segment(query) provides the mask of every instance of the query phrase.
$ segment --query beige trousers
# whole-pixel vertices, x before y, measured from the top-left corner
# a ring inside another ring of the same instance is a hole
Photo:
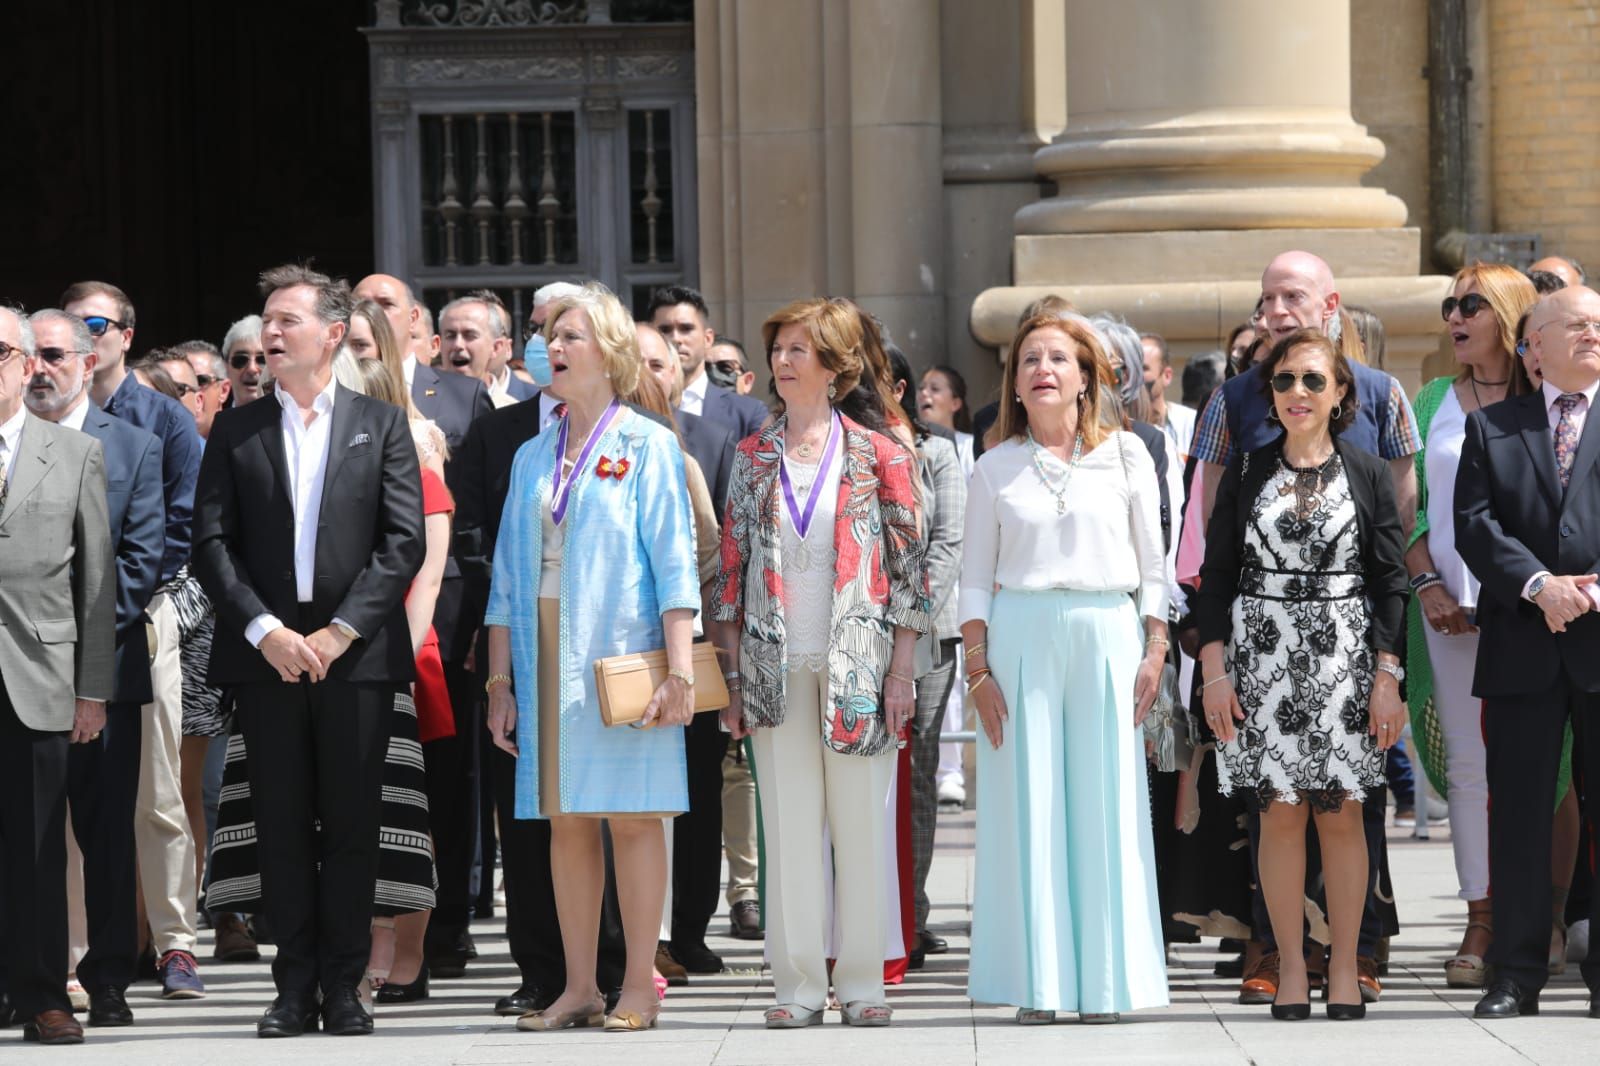
[[[758,900],[759,874],[758,841],[756,815],[756,785],[748,762],[743,757],[743,741],[730,741],[728,752],[723,761],[722,807],[724,843],[729,872],[726,900],[730,907],[739,902]]]
[[[764,796],[761,806],[767,861],[766,953],[771,966],[777,1002],[817,1010],[825,1006],[829,982],[826,960],[828,897],[822,862],[825,825],[833,847],[834,898],[839,901],[833,921],[839,947],[831,981],[841,1003],[884,1003],[883,974],[886,914],[881,883],[886,843],[884,808],[895,767],[895,751],[869,757],[836,754],[823,745],[821,720],[826,674],[794,669],[788,673],[785,721],[779,727],[758,729],[754,735],[756,772]]]
[[[180,769],[180,748],[182,737],[182,683],[176,617],[165,593],[157,593],[148,610],[154,635],[151,670],[154,702],[143,706],[141,768],[134,820],[139,877],[157,957],[171,950],[194,951],[196,942],[195,915],[197,902],[196,849],[182,796]]]

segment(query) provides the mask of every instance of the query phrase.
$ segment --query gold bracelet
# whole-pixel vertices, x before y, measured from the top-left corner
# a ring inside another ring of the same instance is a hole
[[[1225,673],[1206,682],[1201,686],[1202,691],[1218,683],[1225,681],[1230,680],[1227,674]]]
[[[690,672],[674,668],[667,670],[667,676],[677,678],[685,683],[691,690],[694,688],[696,679],[694,674]]]
[[[511,676],[503,673],[491,675],[484,684],[485,693],[489,693],[493,691],[495,687],[501,685],[510,686],[513,680]]]
[[[909,685],[915,685],[914,679],[892,671],[887,671],[886,678],[897,680]]]
[[[1168,638],[1164,636],[1156,635],[1147,636],[1146,642],[1146,646],[1157,644],[1164,646],[1170,646]]]
[[[966,657],[970,658],[977,655],[986,655],[987,642],[983,641],[978,643],[967,649],[965,653]]]
[[[982,685],[985,680],[989,680],[992,676],[990,671],[982,671],[977,676],[976,682],[969,677],[966,689],[967,694],[970,695],[976,691]]]

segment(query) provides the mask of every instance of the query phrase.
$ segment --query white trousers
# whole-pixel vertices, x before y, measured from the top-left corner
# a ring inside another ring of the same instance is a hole
[[[1488,795],[1485,742],[1483,738],[1481,702],[1471,691],[1479,642],[1478,634],[1444,635],[1424,624],[1434,689],[1433,698],[1444,740],[1449,789],[1447,798],[1452,846],[1460,887],[1459,898],[1470,901],[1488,898],[1490,883],[1489,860]],[[1418,764],[1418,793],[1420,801],[1423,770]],[[1425,804],[1418,802],[1419,818]]]
[[[952,686],[947,701],[940,732],[946,735],[966,729],[964,678],[964,653],[962,645],[956,644],[955,682]],[[940,743],[940,756],[936,774],[936,787],[941,786],[948,780],[954,780],[959,787],[965,788],[964,759],[964,744],[959,742]]]
[[[771,966],[777,1002],[815,1010],[825,1007],[828,988],[827,948],[829,892],[820,858],[826,827],[833,849],[833,897],[839,901],[833,920],[839,940],[832,982],[841,1003],[884,1003],[883,972],[886,918],[882,883],[886,846],[884,809],[894,770],[895,751],[872,757],[837,754],[823,746],[821,719],[827,676],[819,671],[793,670],[787,676],[787,700],[784,724],[756,730],[753,741],[767,859],[766,953]]]
[[[182,737],[182,683],[176,615],[165,593],[157,593],[148,610],[154,632],[151,671],[154,701],[142,708],[141,768],[134,819],[139,875],[156,955],[175,950],[194,951],[196,942],[195,917],[197,898],[195,845],[183,800],[180,771],[180,749]]]

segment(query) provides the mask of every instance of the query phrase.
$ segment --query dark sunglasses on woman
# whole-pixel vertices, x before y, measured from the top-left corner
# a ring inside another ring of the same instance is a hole
[[[1299,375],[1289,372],[1278,372],[1270,379],[1273,390],[1280,394],[1289,392],[1297,381],[1302,382],[1307,390],[1314,394],[1320,394],[1326,389],[1328,382],[1327,376],[1319,372],[1309,372]]]
[[[1452,296],[1445,298],[1441,304],[1441,316],[1443,320],[1448,320],[1452,312],[1458,308],[1463,319],[1471,319],[1481,311],[1491,306],[1486,297],[1478,293],[1470,293],[1458,298]]]

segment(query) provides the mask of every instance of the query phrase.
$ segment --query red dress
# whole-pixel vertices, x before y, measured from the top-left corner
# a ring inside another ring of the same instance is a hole
[[[437,636],[431,624],[416,657],[417,677],[414,688],[414,700],[417,711],[419,739],[423,743],[455,735],[454,716],[444,674]],[[440,514],[453,514],[455,504],[441,477],[426,467],[421,470],[424,517]]]

